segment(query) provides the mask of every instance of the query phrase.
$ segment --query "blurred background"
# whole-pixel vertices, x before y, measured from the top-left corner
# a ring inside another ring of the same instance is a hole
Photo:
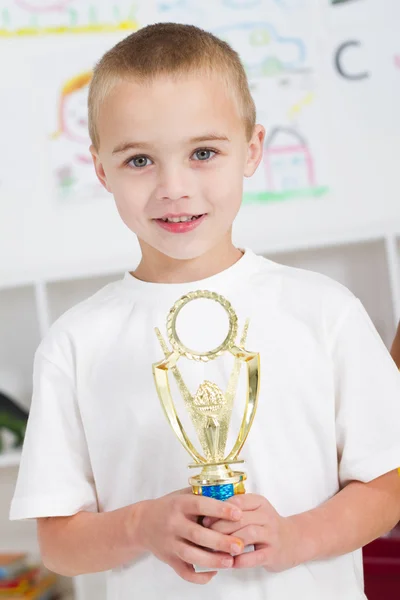
[[[39,561],[34,522],[8,522],[8,512],[19,465],[19,453],[30,403],[33,354],[42,337],[62,312],[135,267],[140,253],[135,237],[121,222],[111,198],[98,184],[90,160],[86,102],[92,68],[101,55],[118,41],[148,23],[164,21],[191,23],[209,30],[229,42],[239,53],[247,70],[260,121],[267,129],[263,160],[253,178],[245,181],[244,205],[235,225],[235,242],[279,262],[322,272],[348,286],[362,301],[387,347],[391,346],[400,314],[400,0],[151,0],[0,0],[0,598],[8,598],[4,582],[13,580],[21,595],[11,597],[46,599],[58,594],[68,600],[102,600],[105,596],[103,574],[54,581],[35,571]],[[395,531],[365,549],[366,590],[371,600],[394,600],[400,597],[400,540]]]

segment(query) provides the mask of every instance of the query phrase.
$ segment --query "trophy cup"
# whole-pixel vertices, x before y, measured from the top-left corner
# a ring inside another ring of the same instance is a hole
[[[236,494],[246,493],[244,483],[246,476],[245,472],[232,470],[231,466],[245,462],[238,457],[245,442],[253,422],[257,406],[260,380],[260,361],[258,353],[250,352],[244,348],[248,327],[247,320],[240,343],[236,344],[238,329],[238,320],[236,314],[228,300],[214,292],[202,290],[188,293],[180,298],[170,310],[167,319],[167,334],[172,350],[169,349],[159,330],[155,330],[164,354],[164,359],[153,365],[153,374],[157,392],[166,416],[175,434],[194,462],[189,465],[190,468],[200,468],[201,472],[189,478],[193,493],[221,500],[225,500]],[[225,309],[229,320],[228,332],[224,341],[216,349],[205,352],[197,352],[185,346],[181,341],[177,332],[176,323],[179,313],[184,306],[197,299],[208,299],[216,302]],[[216,359],[226,351],[234,356],[234,365],[225,394],[216,384],[206,380],[198,388],[194,395],[189,391],[177,366],[178,360],[183,359],[206,362]],[[247,366],[247,389],[244,412],[237,437],[230,451],[226,451],[228,433],[240,370],[243,363]],[[170,373],[174,376],[184,401],[184,405],[191,419],[202,451],[196,450],[195,443],[190,440],[177,413],[170,389],[169,378]]]

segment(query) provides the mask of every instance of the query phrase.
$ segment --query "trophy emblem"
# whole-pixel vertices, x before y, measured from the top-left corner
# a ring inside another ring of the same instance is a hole
[[[178,299],[168,313],[166,327],[171,350],[156,327],[155,331],[164,354],[164,359],[153,365],[153,374],[157,392],[166,416],[176,436],[194,461],[188,466],[193,469],[200,468],[201,472],[190,477],[189,481],[194,494],[225,500],[236,494],[245,493],[246,472],[233,470],[235,465],[245,462],[239,456],[251,428],[256,411],[259,393],[260,377],[260,354],[244,349],[249,323],[246,322],[240,342],[236,342],[238,331],[238,318],[230,302],[222,296],[208,290],[199,290],[187,294]],[[176,324],[178,315],[183,307],[198,299],[208,299],[216,302],[226,311],[229,322],[228,332],[223,342],[215,349],[204,352],[198,352],[185,346],[178,335]],[[190,393],[178,368],[178,361],[185,360],[204,362],[216,360],[225,352],[229,352],[234,358],[234,366],[225,392],[216,384],[208,380],[202,382],[194,395]],[[238,434],[232,448],[227,450],[227,440],[241,366],[247,369],[247,389],[244,410]],[[169,378],[172,373],[175,378],[186,409],[192,421],[201,449],[197,450],[195,441],[190,440],[178,415],[171,393]]]

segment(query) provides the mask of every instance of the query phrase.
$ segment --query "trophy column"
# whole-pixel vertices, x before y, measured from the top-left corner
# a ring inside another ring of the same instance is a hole
[[[200,473],[188,478],[194,494],[225,500],[236,494],[246,493],[244,483],[246,476],[244,472],[232,470],[231,465],[245,462],[238,457],[247,437],[254,419],[258,400],[260,365],[259,354],[245,350],[244,346],[248,325],[247,321],[240,344],[236,345],[238,326],[237,316],[228,300],[214,292],[202,290],[186,294],[179,299],[170,310],[167,319],[167,333],[172,349],[171,351],[156,328],[156,333],[164,353],[164,359],[153,365],[153,374],[158,395],[167,418],[175,434],[194,461],[188,467],[201,469]],[[181,342],[176,329],[176,321],[180,311],[187,303],[198,299],[208,299],[216,302],[224,308],[227,313],[229,321],[229,329],[225,340],[215,349],[202,354],[187,347]],[[216,384],[207,380],[201,383],[194,397],[189,391],[179,371],[177,364],[180,359],[184,359],[205,362],[216,359],[225,352],[231,353],[235,358],[234,368],[225,394]],[[243,364],[247,370],[247,389],[244,412],[239,432],[232,449],[227,455],[226,450],[227,438],[240,368]],[[197,435],[202,451],[198,451],[186,433],[178,416],[171,393],[169,382],[169,373],[174,376]]]

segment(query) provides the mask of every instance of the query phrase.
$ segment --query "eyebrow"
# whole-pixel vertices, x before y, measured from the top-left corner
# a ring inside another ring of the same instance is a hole
[[[124,142],[118,145],[113,149],[112,153],[113,155],[123,153],[129,150],[140,148],[150,148],[152,145],[146,142],[139,142]],[[188,140],[189,144],[195,143],[208,142],[212,141],[229,142],[230,140],[227,136],[220,134],[209,133],[204,135],[194,137]]]

